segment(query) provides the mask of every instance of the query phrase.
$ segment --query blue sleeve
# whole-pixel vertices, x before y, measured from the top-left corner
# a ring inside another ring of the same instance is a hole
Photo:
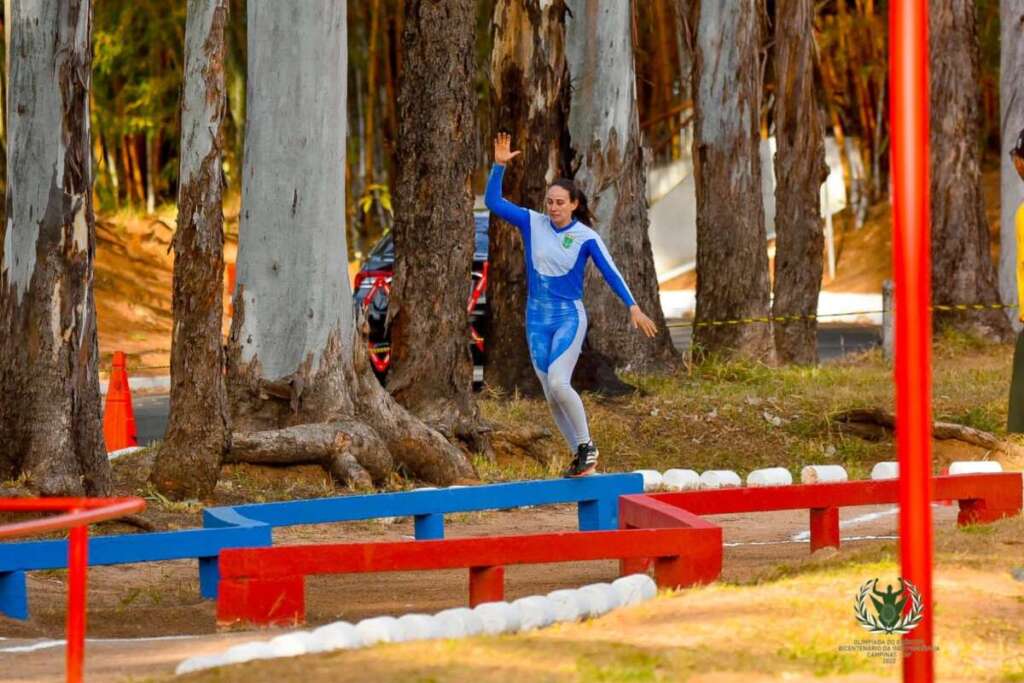
[[[635,300],[620,273],[616,267],[605,245],[599,236],[595,236],[588,244],[591,257],[603,276],[605,280],[618,297],[629,307],[635,304]]]
[[[494,163],[489,177],[485,193],[485,204],[492,213],[523,231],[528,231],[530,222],[529,211],[503,198],[502,193],[502,185],[504,170],[504,166]]]

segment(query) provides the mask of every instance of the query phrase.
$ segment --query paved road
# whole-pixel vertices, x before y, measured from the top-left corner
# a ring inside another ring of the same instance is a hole
[[[818,349],[821,360],[826,361],[840,357],[848,353],[866,350],[879,344],[879,329],[872,327],[852,326],[821,328],[818,333]],[[169,408],[167,395],[141,396],[133,398],[139,443],[144,446],[162,438],[166,429]],[[692,330],[689,326],[670,328],[674,344],[682,353],[689,348]]]

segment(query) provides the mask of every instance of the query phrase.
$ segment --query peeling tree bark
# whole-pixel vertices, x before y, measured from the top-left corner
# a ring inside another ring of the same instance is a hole
[[[349,449],[359,468],[348,462],[346,480],[357,485],[393,469],[440,484],[474,474],[463,453],[394,402],[371,373],[364,343],[356,332],[346,266],[344,174],[346,127],[346,11],[343,3],[318,0],[299,3],[257,2],[248,3],[248,94],[242,208],[233,322],[227,357],[227,388],[234,429],[233,443],[242,450],[255,438],[237,433],[267,431],[319,423],[344,424],[355,420],[375,431],[388,452]],[[263,442],[285,444],[276,450],[279,463],[295,462],[297,443],[293,440],[264,438]],[[321,437],[310,435],[309,452],[322,454]],[[275,450],[269,446],[260,449],[263,463]],[[232,451],[228,459],[236,459],[242,451]]]
[[[637,111],[630,2],[601,2],[597,0],[568,0],[570,14],[566,21],[566,52],[572,83],[569,125],[575,179],[588,197],[597,225],[590,226],[600,234],[640,307],[647,313],[660,329],[655,339],[648,339],[631,327],[627,310],[593,267],[587,273],[586,304],[590,327],[587,339],[594,349],[613,360],[617,366],[643,371],[674,366],[678,359],[663,317],[648,230],[645,164]]]
[[[1024,0],[1001,0],[1000,7],[1001,58],[1000,63],[1001,150],[1000,159],[1000,191],[1001,213],[1000,250],[998,279],[1001,298],[1004,303],[1022,305],[1018,300],[1016,277],[1017,259],[1022,247],[1016,243],[1015,217],[1016,210],[1024,200],[1024,186],[1014,167],[1009,154],[1024,126],[1024,87],[1020,75],[1024,67]],[[1020,328],[1019,309],[1008,309],[1005,313],[1013,326]]]
[[[0,480],[26,474],[33,488],[45,495],[100,495],[110,493],[110,475],[101,428],[95,305],[92,293],[95,227],[91,195],[91,151],[88,104],[91,81],[91,5],[89,0],[68,0],[58,3],[39,0],[12,0],[9,5],[9,84],[7,217],[0,264],[0,440]]]
[[[931,190],[932,304],[997,303],[999,299],[996,271],[990,254],[988,229],[981,183],[981,152],[978,133],[979,127],[978,88],[980,68],[976,26],[975,0],[931,0],[929,15],[930,56]],[[994,309],[980,311],[945,313],[937,310],[933,317],[936,328],[950,326],[989,338],[1009,341],[1011,330],[1004,312]]]
[[[223,306],[223,224],[222,201],[223,176],[221,166],[225,109],[224,31],[228,16],[228,0],[189,0],[186,33],[178,223],[173,245],[175,250],[173,307],[174,321],[171,356],[170,414],[167,434],[157,455],[150,479],[161,492],[175,498],[207,498],[214,492],[223,455],[230,442],[223,372],[224,358],[221,337]]]
[[[697,281],[694,349],[698,354],[715,353],[765,359],[772,357],[771,327],[762,323],[736,325],[702,326],[702,322],[767,316],[769,311],[769,285],[765,227],[762,201],[758,127],[761,96],[758,55],[760,45],[759,14],[757,0],[722,0],[699,3],[694,71],[695,124],[693,150],[697,206]]]
[[[828,177],[822,125],[815,97],[812,63],[815,48],[812,22],[814,14],[813,0],[776,0],[776,85],[775,114],[777,149],[775,157],[776,195],[776,244],[773,317],[797,316],[795,320],[774,323],[775,350],[779,361],[807,364],[817,363],[817,323],[815,317],[822,278],[824,239],[820,209],[820,185]]]
[[[394,236],[396,256],[394,280],[388,313],[391,333],[392,365],[386,386],[399,403],[446,434],[466,439],[477,450],[487,450],[487,440],[472,393],[472,361],[468,345],[470,336],[467,307],[474,250],[473,198],[469,185],[476,149],[473,31],[449,31],[450,26],[472,26],[476,15],[473,0],[409,0],[405,5],[403,52],[408,59],[399,79],[399,171],[396,185]]]
[[[511,134],[514,147],[523,151],[519,158],[505,167],[504,196],[515,203],[541,212],[548,184],[556,178],[569,175],[562,167],[563,147],[568,142],[567,129],[569,81],[565,56],[565,2],[561,0],[543,4],[538,0],[500,0],[496,3],[493,23],[494,37],[491,59],[493,132],[506,131]],[[488,385],[535,396],[541,393],[525,339],[525,312],[527,293],[523,243],[518,230],[492,215],[490,227],[490,274],[488,288],[491,322],[486,339],[488,356],[501,361],[485,364],[485,379]]]

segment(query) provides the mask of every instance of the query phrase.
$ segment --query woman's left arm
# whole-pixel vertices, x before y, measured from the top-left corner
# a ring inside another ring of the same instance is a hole
[[[648,337],[654,337],[657,331],[656,325],[638,306],[628,287],[617,268],[609,252],[600,237],[596,236],[589,244],[591,257],[606,281],[619,298],[626,304],[630,311],[631,325],[641,331]]]

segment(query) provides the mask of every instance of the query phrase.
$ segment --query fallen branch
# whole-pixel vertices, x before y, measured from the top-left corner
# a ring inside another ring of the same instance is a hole
[[[491,435],[492,444],[497,448],[504,446],[506,450],[512,449],[522,451],[528,456],[544,465],[549,464],[550,458],[542,448],[542,440],[551,438],[551,433],[547,428],[532,426],[513,429],[493,431]]]
[[[857,409],[845,411],[832,416],[832,420],[843,424],[845,428],[859,436],[875,440],[885,434],[878,428],[883,428],[894,432],[896,428],[896,417],[891,411],[877,409]],[[1009,453],[1015,448],[989,432],[958,424],[946,422],[933,422],[932,437],[942,440],[957,440],[993,451]]]

